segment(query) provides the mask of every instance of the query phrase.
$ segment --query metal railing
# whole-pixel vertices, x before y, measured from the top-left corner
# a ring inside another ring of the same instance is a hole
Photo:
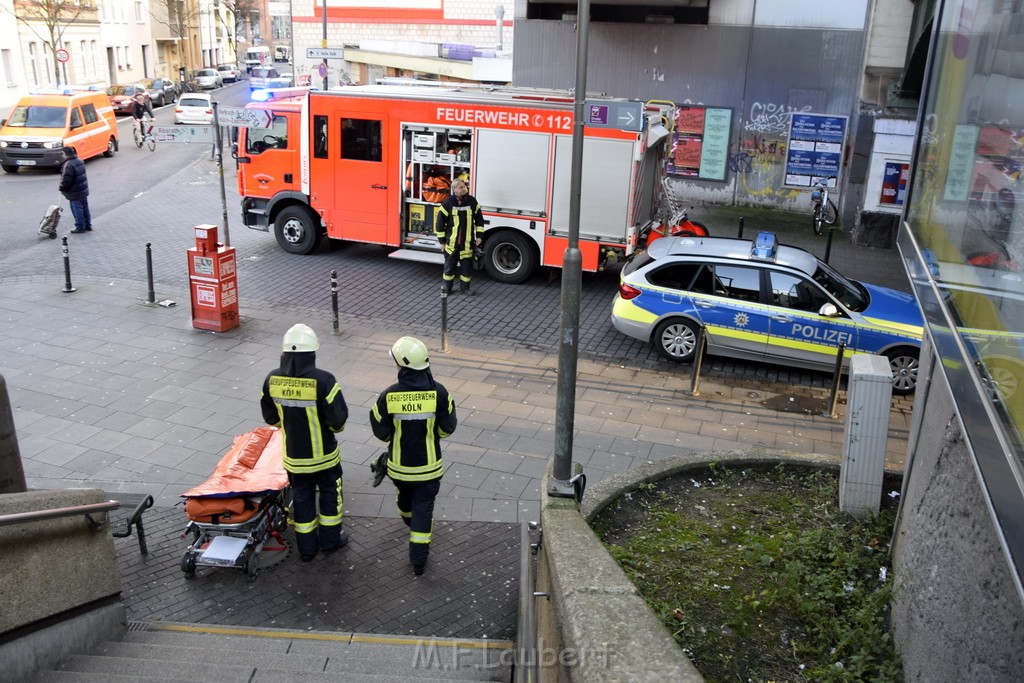
[[[106,512],[120,508],[119,501],[109,500],[105,502],[69,507],[0,515],[0,527],[72,516],[84,515],[96,531],[103,526],[91,518],[90,514]]]
[[[539,552],[540,540],[535,544],[531,543],[530,531],[538,528],[536,521],[521,525],[520,587],[519,594],[519,617],[516,638],[516,650],[514,672],[514,683],[535,683],[538,679],[538,661],[535,610],[535,598],[546,597],[546,593],[535,593],[535,554]]]

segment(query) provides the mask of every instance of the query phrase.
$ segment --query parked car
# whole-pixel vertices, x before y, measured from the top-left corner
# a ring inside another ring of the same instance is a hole
[[[291,73],[282,75],[275,67],[256,67],[252,69],[250,79],[250,91],[261,89],[289,87],[291,84]]]
[[[145,79],[139,82],[148,92],[155,107],[158,107],[174,103],[177,98],[177,88],[172,80],[161,78]]]
[[[803,249],[779,245],[773,233],[759,233],[755,241],[705,237],[668,237],[657,240],[645,251],[634,255],[621,271],[619,290],[613,300],[611,322],[619,332],[654,345],[667,360],[690,361],[696,356],[698,331],[703,324],[709,353],[829,371],[834,367],[838,346],[845,342],[847,354],[864,353],[887,356],[893,375],[893,393],[911,394],[916,387],[923,318],[913,296],[887,288],[851,280]]]
[[[175,124],[212,125],[213,121],[213,112],[211,95],[203,93],[185,93],[180,99],[175,109],[174,118]]]
[[[120,84],[116,84],[106,88],[106,95],[115,114],[121,114],[130,115],[132,111],[132,100],[136,93],[141,91],[146,94],[147,101],[151,101],[151,95],[144,87],[138,84],[124,85]]]
[[[213,89],[221,87],[223,83],[222,77],[216,69],[208,68],[196,71],[196,81],[199,88],[206,89]]]
[[[235,66],[228,64],[222,64],[217,67],[217,71],[221,74],[222,82],[226,83],[230,82],[233,83],[238,81],[241,75],[240,70]]]

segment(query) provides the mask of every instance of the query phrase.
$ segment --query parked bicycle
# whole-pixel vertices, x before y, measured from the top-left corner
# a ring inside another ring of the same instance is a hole
[[[813,229],[816,235],[822,235],[822,225],[834,226],[838,220],[838,210],[836,205],[829,196],[829,190],[828,183],[836,177],[818,178],[811,195],[813,205],[812,216]]]
[[[150,151],[155,151],[156,144],[156,140],[153,134],[154,119],[145,116],[143,119],[134,119],[134,127],[133,131],[135,143],[137,147],[141,148],[144,144],[147,145]]]

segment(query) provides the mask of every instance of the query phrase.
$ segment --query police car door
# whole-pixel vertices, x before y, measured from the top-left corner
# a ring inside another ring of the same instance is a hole
[[[811,365],[826,368],[834,367],[836,351],[840,343],[845,342],[848,350],[847,357],[857,346],[858,329],[841,306],[812,279],[792,274],[768,270],[771,298],[771,323],[767,354],[770,360],[783,363],[796,361],[802,365]],[[819,311],[825,303],[834,304],[840,315],[834,318],[821,315]]]
[[[764,358],[769,334],[769,307],[762,303],[761,290],[761,269],[757,267],[715,264],[713,268],[713,296],[695,301],[706,329],[709,347],[725,352],[730,356],[758,360]]]

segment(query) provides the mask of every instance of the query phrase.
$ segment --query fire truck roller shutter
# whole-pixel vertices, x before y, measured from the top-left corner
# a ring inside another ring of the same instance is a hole
[[[631,178],[635,165],[633,161],[634,141],[598,138],[584,139],[583,165],[586,177],[581,189],[580,212],[580,239],[624,242],[631,213],[630,194]],[[568,136],[557,136],[551,217],[551,232],[561,235],[568,235],[571,174],[572,137]]]
[[[477,158],[472,171],[475,183],[471,191],[484,210],[497,207],[528,212],[542,216],[546,211],[549,182],[549,166],[551,135],[540,133],[483,129],[478,131],[475,139]]]

